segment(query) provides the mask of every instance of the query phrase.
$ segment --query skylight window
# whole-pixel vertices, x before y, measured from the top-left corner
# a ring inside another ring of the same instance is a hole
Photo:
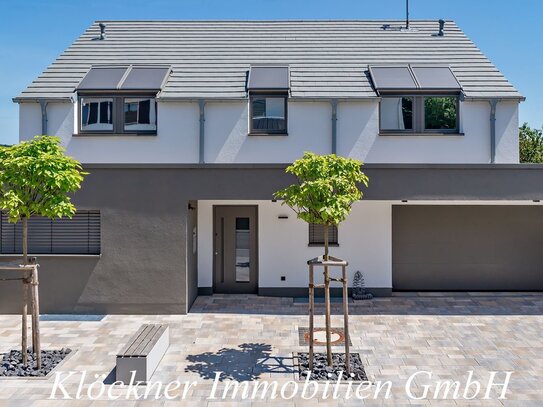
[[[434,92],[439,91],[449,93],[460,93],[461,87],[452,70],[447,66],[415,65],[397,65],[395,66],[370,66],[369,71],[375,88],[379,94],[387,93],[412,92],[422,93],[431,91]]]
[[[82,80],[77,88],[78,91],[113,91],[134,90],[157,91],[161,90],[171,71],[170,66],[93,66]]]
[[[288,91],[289,87],[289,68],[286,66],[251,66],[249,73],[247,87],[248,91]]]

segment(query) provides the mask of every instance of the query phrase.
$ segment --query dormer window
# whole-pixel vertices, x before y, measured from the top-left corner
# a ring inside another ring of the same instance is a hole
[[[157,106],[154,94],[149,96],[139,96],[112,94],[111,97],[83,96],[79,98],[80,107],[79,134],[87,134],[105,135],[109,134],[122,135],[151,135],[156,134],[157,128]]]
[[[400,133],[429,134],[450,133],[457,134],[459,131],[458,97],[446,95],[438,96],[423,96],[413,95],[409,96],[397,95],[383,96],[380,103],[380,127],[381,133]]]
[[[445,66],[411,65],[398,65],[394,66],[370,66],[370,72],[375,89],[381,97],[380,108],[380,134],[459,134],[459,95],[461,91],[461,87],[454,74],[450,68]]]
[[[250,129],[251,134],[287,134],[287,95],[270,95],[254,94],[250,96],[250,114],[251,118]]]
[[[170,68],[162,66],[93,66],[80,83],[77,89],[79,97],[79,133],[86,135],[155,135],[157,130],[157,109],[156,96],[163,86],[170,72]]]
[[[287,123],[289,79],[289,71],[288,67],[282,66],[252,66],[248,78],[247,89],[249,93],[249,135],[287,135],[288,129]]]

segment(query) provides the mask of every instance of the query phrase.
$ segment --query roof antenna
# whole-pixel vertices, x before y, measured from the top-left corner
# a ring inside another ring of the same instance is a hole
[[[406,0],[406,29],[409,30],[409,0]]]
[[[99,23],[100,31],[100,35],[99,39],[102,40],[106,39],[105,38],[105,31],[106,25],[103,23]]]

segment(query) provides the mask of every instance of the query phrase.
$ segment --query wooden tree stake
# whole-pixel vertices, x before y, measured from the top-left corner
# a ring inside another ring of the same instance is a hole
[[[345,356],[345,361],[346,373],[349,377],[350,373],[350,361],[349,336],[348,313],[348,283],[346,271],[346,267],[342,265],[342,272],[343,294],[343,306],[344,318]]]
[[[330,278],[329,273],[328,266],[324,266],[324,271],[325,293],[325,321],[326,339],[327,361],[328,366],[332,367],[333,365],[332,355],[331,340],[331,319],[330,288]]]
[[[23,297],[22,310],[22,337],[21,341],[22,361],[24,366],[26,366],[28,362],[27,351],[28,347],[27,340],[27,325],[28,303],[27,278],[27,274],[28,273],[24,272],[22,282]]]
[[[38,284],[39,286],[38,277],[38,266],[35,264],[32,273],[31,286],[32,308],[32,349],[36,356],[37,369],[41,369],[42,365],[41,354],[40,333],[39,320],[39,297]]]
[[[309,266],[310,271],[309,280],[309,369],[311,374],[313,369],[314,359],[314,269],[312,265]]]

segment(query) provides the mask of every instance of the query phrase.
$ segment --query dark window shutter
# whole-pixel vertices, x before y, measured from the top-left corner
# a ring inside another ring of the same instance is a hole
[[[50,219],[42,217],[33,217],[28,220],[28,245],[30,254],[100,254],[100,211],[78,211],[72,218]],[[0,249],[2,254],[22,254],[22,223],[13,224],[8,222],[6,214],[1,213],[1,238]]]
[[[324,244],[324,226],[317,224],[309,224],[309,244],[313,244],[322,245]],[[338,244],[338,231],[337,226],[329,226],[328,229],[329,244]]]

